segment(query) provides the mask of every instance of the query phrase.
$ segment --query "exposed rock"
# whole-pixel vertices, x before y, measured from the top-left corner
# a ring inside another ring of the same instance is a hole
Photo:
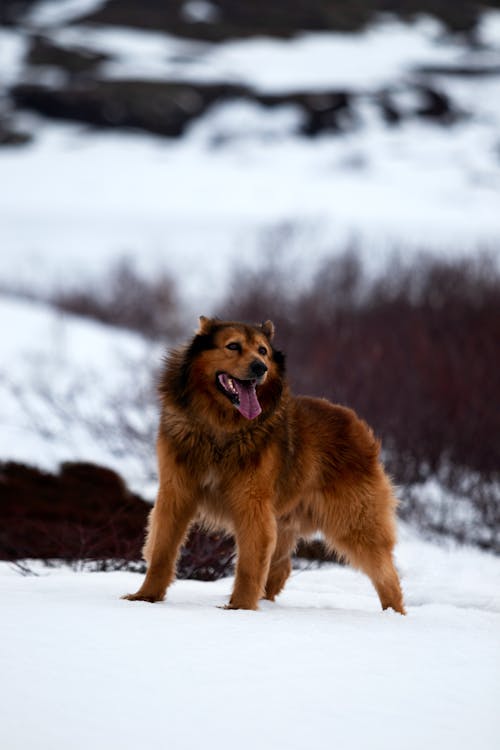
[[[76,47],[68,48],[60,46],[56,44],[46,37],[37,35],[33,37],[29,52],[25,62],[32,66],[48,66],[60,68],[69,74],[79,74],[94,71],[99,64],[109,59],[107,55],[94,52],[83,47]]]
[[[186,0],[141,0],[109,0],[102,8],[88,16],[86,20],[102,24],[108,24],[166,31],[175,35],[213,41],[262,35],[286,38],[302,31],[322,31],[326,30],[353,31],[361,29],[373,20],[378,13],[390,12],[406,20],[411,20],[422,14],[434,15],[453,31],[470,32],[474,29],[481,7],[472,0],[399,0],[366,0],[362,3],[345,0],[240,0],[204,0],[197,2]],[[194,5],[207,7],[205,13],[188,12]],[[483,4],[496,7],[499,3],[494,0]]]
[[[418,87],[422,97],[422,105],[416,109],[416,114],[422,118],[437,120],[444,124],[453,122],[460,116],[454,110],[451,104],[450,99],[446,94],[428,86],[422,85]]]
[[[243,86],[126,80],[79,80],[57,89],[37,84],[24,84],[16,86],[11,90],[11,96],[18,106],[52,118],[73,120],[101,127],[136,128],[167,137],[181,136],[190,122],[202,115],[214,104],[238,99],[242,99],[268,107],[293,104],[301,109],[304,115],[301,132],[311,138],[324,132],[346,132],[357,125],[356,101],[361,96],[342,90],[338,90],[313,93],[299,92],[271,95],[263,95]],[[413,87],[423,98],[423,104],[409,112],[400,112],[389,90],[374,97],[374,106],[378,107],[382,117],[393,124],[412,117],[423,117],[450,123],[459,117],[448,97],[438,91],[419,83]]]
[[[35,0],[3,0],[0,4],[0,26],[5,26],[16,25],[20,20],[28,9],[34,4]]]

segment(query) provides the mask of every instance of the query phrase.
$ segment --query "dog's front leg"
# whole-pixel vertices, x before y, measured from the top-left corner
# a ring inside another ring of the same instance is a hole
[[[133,601],[138,600],[152,602],[163,600],[168,586],[171,582],[175,573],[175,565],[179,550],[195,510],[195,505],[192,499],[175,493],[171,485],[167,484],[160,487],[156,503],[150,515],[148,534],[144,551],[148,566],[145,579],[139,590],[134,594],[125,595],[121,598]]]
[[[257,496],[255,492],[250,492],[238,503],[239,507],[234,517],[234,522],[238,552],[235,585],[227,609],[242,609],[257,610],[259,599],[263,596],[271,559],[276,543],[276,522],[272,507],[271,497]]]

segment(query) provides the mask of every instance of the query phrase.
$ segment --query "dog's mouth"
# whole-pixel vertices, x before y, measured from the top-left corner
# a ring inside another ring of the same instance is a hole
[[[216,382],[219,389],[232,403],[245,418],[251,420],[257,417],[262,411],[256,392],[256,387],[259,383],[258,379],[241,380],[223,372],[217,374]]]

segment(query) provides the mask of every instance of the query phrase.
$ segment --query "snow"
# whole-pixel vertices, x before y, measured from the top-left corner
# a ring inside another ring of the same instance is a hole
[[[155,492],[154,444],[157,418],[153,381],[162,353],[161,348],[148,343],[139,336],[58,312],[44,304],[25,302],[0,296],[0,319],[2,323],[2,340],[0,346],[0,460],[15,460],[54,471],[62,461],[88,461],[116,469],[133,489],[153,499]],[[127,425],[131,425],[141,438],[127,436]]]
[[[441,254],[475,253],[479,246],[497,247],[500,236],[498,136],[500,113],[497,78],[432,77],[469,117],[446,128],[413,119],[394,129],[383,123],[373,97],[379,87],[390,86],[407,111],[414,107],[414,69],[427,65],[496,64],[500,48],[500,12],[482,15],[479,48],[470,51],[427,18],[412,26],[386,19],[360,34],[302,34],[291,40],[251,39],[212,45],[156,33],[66,25],[101,5],[101,0],[39,2],[29,16],[29,32],[41,29],[57,42],[87,46],[113,55],[102,74],[244,84],[262,93],[337,87],[355,89],[357,126],[345,134],[308,139],[300,134],[302,112],[292,105],[269,109],[241,100],[212,107],[176,141],[134,133],[106,133],[17,113],[12,119],[36,136],[30,146],[0,148],[0,275],[2,287],[51,290],[82,281],[95,282],[117,258],[128,254],[143,273],[171,272],[179,284],[187,315],[215,313],[235,269],[256,268],[279,255],[284,265],[304,284],[323,260],[355,237],[368,264],[381,265],[395,245],[409,254],[422,245]],[[295,571],[282,596],[256,613],[221,611],[233,582],[176,581],[166,602],[154,605],[121,601],[120,594],[138,589],[141,578],[133,573],[91,573],[31,564],[38,575],[24,578],[5,562],[0,564],[2,607],[0,649],[0,744],[8,750],[115,750],[154,746],[288,750],[330,745],[346,750],[437,747],[491,750],[497,746],[500,724],[498,709],[500,662],[500,559],[473,549],[425,543],[402,525],[397,555],[409,616],[383,613],[367,578],[347,568],[332,566]],[[153,382],[163,348],[134,335],[57,312],[42,303],[21,301],[2,293],[0,297],[0,457],[54,470],[62,460],[93,461],[117,470],[136,491],[151,499],[155,490],[154,442],[157,419]],[[9,86],[22,79],[27,37],[23,31],[0,28],[0,85]],[[436,505],[445,495],[433,478],[422,489]],[[211,3],[186,2],[184,12],[207,12]]]
[[[46,29],[64,24],[66,22],[71,22],[83,16],[97,11],[104,5],[106,0],[56,0],[39,0],[30,10],[27,14],[25,20],[34,27],[39,27]]]
[[[39,124],[36,141],[28,148],[0,152],[0,167],[3,175],[0,204],[0,273],[7,284],[48,285],[102,273],[118,256],[130,255],[152,273],[158,268],[171,272],[193,311],[207,313],[221,297],[237,265],[257,267],[263,259],[262,242],[266,235],[285,223],[297,226],[296,240],[284,249],[290,267],[313,268],[355,236],[367,259],[381,263],[395,246],[408,252],[419,247],[440,252],[475,252],[478,246],[495,247],[500,236],[499,188],[500,168],[494,159],[496,119],[474,125],[457,125],[452,139],[447,131],[415,121],[391,132],[380,122],[341,138],[327,137],[312,141],[285,133],[293,125],[294,112],[277,113],[273,119],[262,116],[260,129],[275,132],[281,116],[285,135],[263,140],[249,135],[241,121],[241,111],[234,104],[213,109],[178,143],[129,134],[95,133],[77,126]],[[262,114],[255,104],[253,122]]]
[[[305,90],[314,91],[342,88],[366,91],[374,87],[384,87],[403,77],[418,65],[453,64],[462,58],[461,48],[443,38],[443,30],[437,22],[425,18],[412,26],[393,19],[384,20],[359,33],[317,32],[303,33],[289,40],[256,37],[214,44],[176,38],[168,34],[132,29],[87,26],[81,25],[59,30],[52,36],[59,44],[84,45],[93,50],[113,55],[115,60],[102,66],[103,74],[118,78],[155,78],[207,83],[223,82],[247,86],[261,93],[272,94]]]
[[[266,262],[271,239],[288,227],[286,246],[279,248],[285,264],[306,281],[322,261],[355,239],[367,264],[379,268],[395,247],[407,254],[421,247],[441,254],[474,254],[479,247],[496,249],[500,237],[498,136],[500,112],[497,77],[433,76],[438,88],[448,93],[467,117],[453,126],[443,127],[413,118],[392,129],[382,120],[374,95],[380,87],[388,84],[404,110],[412,109],[417,92],[407,87],[420,79],[411,70],[430,64],[471,65],[499,60],[498,11],[484,15],[480,28],[484,44],[472,50],[455,39],[445,38],[438,23],[424,18],[412,26],[388,18],[359,34],[306,33],[288,41],[262,38],[207,44],[154,32],[55,23],[46,33],[60,43],[79,44],[113,55],[103,73],[122,75],[243,83],[263,93],[339,86],[359,92],[353,110],[358,124],[342,135],[326,134],[311,140],[300,134],[303,114],[292,105],[270,109],[245,100],[213,106],[178,139],[163,139],[138,133],[100,132],[82,126],[56,123],[24,114],[15,116],[20,126],[36,135],[30,146],[0,149],[0,274],[5,284],[47,288],[88,277],[90,283],[120,256],[129,255],[149,274],[165,269],[177,280],[184,303],[196,314],[215,312],[237,266],[256,268]],[[10,83],[20,77],[25,38],[21,32],[2,31],[2,73]]]
[[[42,750],[131,749],[164,743],[179,750],[191,750],[196,747],[283,750],[330,745],[349,750],[368,746],[377,750],[419,750],[423,747],[493,750],[497,745],[500,720],[498,709],[500,625],[500,560],[468,548],[441,549],[420,541],[404,530],[397,554],[408,606],[408,617],[381,611],[368,579],[347,568],[330,566],[294,572],[277,603],[263,603],[259,612],[219,610],[231,590],[231,578],[212,583],[179,580],[171,587],[167,601],[154,605],[121,601],[119,595],[137,588],[142,577],[131,573],[77,573],[66,570],[37,568],[38,577],[21,577],[5,564],[0,565],[0,587],[2,595],[2,638],[0,642],[0,669],[3,676],[1,745],[12,750],[36,746]]]
[[[27,41],[24,35],[7,27],[0,27],[0,101],[5,96],[4,87],[12,85],[19,79],[23,68],[23,62],[27,49]]]
[[[500,12],[497,10],[486,10],[481,16],[479,26],[479,36],[483,44],[484,44],[498,50],[500,43]]]
[[[117,258],[128,255],[144,273],[171,272],[179,285],[186,314],[215,313],[236,269],[255,268],[276,258],[303,284],[326,258],[355,238],[369,267],[379,267],[395,246],[410,254],[421,246],[443,254],[472,254],[481,246],[497,248],[500,237],[498,134],[500,119],[498,78],[432,77],[468,116],[454,126],[442,127],[414,119],[392,129],[383,122],[373,96],[378,88],[389,85],[407,112],[415,106],[414,69],[426,65],[495,64],[500,50],[500,12],[484,13],[479,31],[483,46],[470,51],[455,40],[444,40],[440,26],[426,18],[412,27],[386,18],[360,35],[302,34],[291,40],[250,39],[212,45],[150,32],[65,25],[102,4],[96,0],[39,3],[29,17],[31,32],[38,27],[59,43],[83,45],[114,56],[101,70],[107,75],[244,84],[262,93],[337,87],[354,89],[357,126],[345,134],[308,139],[300,134],[302,112],[292,105],[269,109],[241,100],[212,107],[176,141],[135,133],[102,132],[17,113],[13,120],[36,136],[29,146],[0,149],[0,273],[3,287],[50,290],[81,282],[95,283]],[[425,543],[402,525],[397,555],[409,616],[382,611],[366,576],[334,565],[295,571],[282,596],[256,613],[222,611],[233,581],[174,583],[166,602],[154,605],[121,601],[120,594],[138,589],[141,578],[133,573],[92,573],[32,564],[37,576],[22,577],[7,564],[0,564],[2,607],[0,649],[0,744],[8,750],[115,750],[128,750],[165,744],[178,750],[196,748],[291,750],[331,745],[345,750],[437,747],[494,750],[499,737],[500,611],[500,560],[476,549]],[[0,294],[0,457],[54,470],[62,460],[93,461],[117,470],[133,489],[152,500],[155,489],[154,443],[157,420],[153,378],[163,349],[136,335],[59,313],[40,303],[22,301]],[[12,28],[0,30],[0,84],[11,85],[22,78],[26,36]],[[433,478],[422,488],[436,505],[444,492]],[[183,10],[199,12],[211,4],[188,2]]]
[[[197,23],[213,23],[217,21],[220,15],[219,9],[212,3],[205,0],[188,0],[182,5],[181,13],[184,19],[190,22]]]

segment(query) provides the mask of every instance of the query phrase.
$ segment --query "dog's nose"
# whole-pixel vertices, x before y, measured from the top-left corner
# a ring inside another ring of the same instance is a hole
[[[259,378],[267,372],[268,368],[262,361],[258,360],[254,360],[250,366],[250,370],[252,374]]]

